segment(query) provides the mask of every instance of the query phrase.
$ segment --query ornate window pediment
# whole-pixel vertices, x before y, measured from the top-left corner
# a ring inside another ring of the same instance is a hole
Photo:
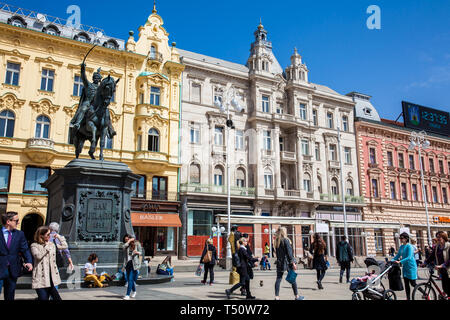
[[[30,105],[36,113],[41,114],[46,114],[51,115],[55,113],[60,109],[60,105],[55,105],[48,99],[44,98],[39,101],[40,102],[36,102],[30,101]]]
[[[18,99],[15,94],[11,93],[7,93],[0,97],[0,109],[6,108],[9,109],[14,109],[16,110],[21,108],[25,102],[25,100]]]

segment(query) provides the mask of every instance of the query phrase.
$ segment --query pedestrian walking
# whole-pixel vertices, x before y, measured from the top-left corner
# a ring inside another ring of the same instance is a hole
[[[343,236],[341,241],[338,243],[336,251],[336,257],[337,261],[340,266],[340,273],[339,282],[342,284],[344,271],[346,272],[346,282],[349,283],[350,281],[351,264],[354,260],[353,253],[353,249],[348,241],[346,236]]]
[[[142,261],[142,247],[140,243],[130,235],[126,235],[124,238],[125,243],[123,247],[124,253],[124,260],[123,267],[125,270],[126,279],[127,283],[127,291],[124,297],[125,300],[129,300],[131,295],[132,298],[136,297],[136,283],[141,265]]]
[[[17,279],[21,275],[22,265],[22,261],[19,255],[20,253],[25,261],[24,266],[28,271],[32,271],[33,267],[32,262],[32,258],[27,241],[23,232],[17,229],[20,220],[17,212],[8,212],[1,215],[2,226],[2,237],[0,237],[0,280],[3,280],[4,300],[14,300]]]
[[[49,300],[51,296],[52,300],[62,300],[56,288],[61,282],[58,267],[56,263],[56,254],[57,250],[63,250],[68,247],[65,239],[56,234],[54,239],[57,239],[59,244],[56,244],[50,240],[51,229],[46,226],[40,226],[37,230],[34,236],[34,242],[31,246],[31,252],[34,259],[34,263],[32,275],[32,288],[35,289],[38,296],[38,300]]]
[[[251,295],[250,284],[249,269],[253,268],[255,261],[249,254],[247,250],[247,239],[243,237],[239,241],[239,247],[237,251],[239,259],[239,264],[238,262],[236,268],[238,273],[240,277],[240,282],[236,284],[231,288],[225,290],[228,299],[230,299],[232,292],[241,287],[245,287],[246,291],[246,299],[255,299],[255,297]]]
[[[450,264],[450,243],[448,239],[448,234],[442,231],[436,232],[437,243],[429,257],[424,264],[431,264],[435,265],[435,269],[438,270],[442,283],[442,287],[444,292],[450,297],[450,282],[449,278]]]
[[[322,281],[328,268],[327,265],[327,258],[328,252],[326,246],[326,244],[319,234],[315,233],[313,237],[313,243],[311,244],[310,253],[313,254],[313,268],[316,269],[317,277],[317,281],[318,289],[323,289]]]
[[[67,246],[65,249],[59,249],[57,253],[56,261],[57,261],[58,268],[67,267],[68,271],[74,270],[73,262],[69,250]],[[58,246],[58,245],[61,246],[61,241],[66,241],[65,237],[59,234],[59,231],[60,227],[58,223],[54,222],[53,222],[49,224],[49,227],[51,231],[50,236],[50,241],[54,243]]]
[[[233,285],[239,282],[239,275],[237,271],[236,265],[236,261],[239,259],[237,254],[239,243],[238,245],[238,241],[242,236],[238,229],[237,225],[233,225],[231,228],[231,232],[228,241],[230,243],[232,256],[232,270],[230,273],[229,280],[229,284]]]
[[[420,260],[420,250],[417,246],[417,244],[416,240],[412,239],[411,240],[411,244],[414,250],[414,258],[416,262],[416,263],[418,267],[421,263]]]
[[[390,261],[392,261],[398,264],[402,264],[403,279],[404,281],[407,300],[411,300],[410,299],[411,286],[413,289],[416,285],[417,275],[417,266],[416,262],[414,258],[414,250],[413,246],[409,243],[410,239],[408,233],[404,232],[400,236],[400,240],[402,244],[399,249],[397,255]]]
[[[279,294],[280,290],[280,285],[284,272],[290,270],[297,270],[297,268],[293,254],[293,250],[291,244],[291,242],[287,236],[287,229],[284,227],[279,227],[275,235],[275,243],[277,272],[277,276],[275,284],[275,299],[280,300]],[[299,296],[298,291],[297,284],[295,281],[291,283],[294,295],[296,300],[304,300],[304,296]]]
[[[270,248],[267,242],[266,242],[264,246],[264,255],[266,255],[269,259],[270,257]]]
[[[200,259],[200,263],[204,263],[204,277],[201,283],[206,284],[208,273],[210,274],[210,280],[209,285],[212,285],[214,282],[214,266],[218,260],[216,247],[213,244],[213,240],[214,239],[210,238],[206,240],[205,246]]]

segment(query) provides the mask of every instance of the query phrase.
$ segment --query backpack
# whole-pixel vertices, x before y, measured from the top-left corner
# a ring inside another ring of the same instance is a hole
[[[235,252],[232,256],[232,263],[233,267],[240,268],[241,266],[241,261],[237,252]]]

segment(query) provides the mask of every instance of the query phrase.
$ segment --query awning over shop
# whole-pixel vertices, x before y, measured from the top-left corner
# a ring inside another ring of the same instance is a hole
[[[135,212],[131,212],[131,222],[134,227],[143,226],[167,227],[181,227],[182,225],[181,221],[178,214],[169,214],[155,213]]]

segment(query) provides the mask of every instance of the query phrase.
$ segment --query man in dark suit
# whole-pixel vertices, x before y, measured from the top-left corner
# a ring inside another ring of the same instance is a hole
[[[21,253],[25,261],[24,267],[25,266],[29,272],[33,269],[32,262],[32,257],[24,233],[17,229],[19,222],[18,212],[7,212],[6,214],[2,214],[1,218],[3,227],[0,239],[0,277],[3,281],[4,293],[4,300],[14,300],[17,279],[20,275],[22,266],[22,262],[18,254]]]

